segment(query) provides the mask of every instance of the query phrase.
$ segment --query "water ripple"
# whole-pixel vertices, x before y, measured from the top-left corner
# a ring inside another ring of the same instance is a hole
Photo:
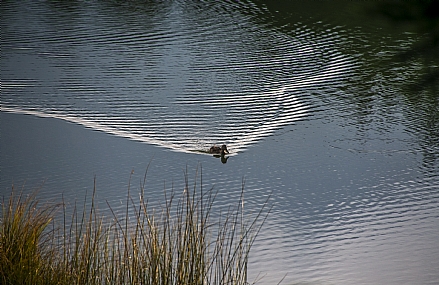
[[[25,77],[18,77],[11,61],[6,64],[7,74],[2,85],[2,111],[32,114],[38,116],[59,118],[113,134],[186,152],[208,148],[212,144],[227,143],[233,155],[243,151],[250,145],[272,134],[277,130],[309,115],[313,106],[307,99],[310,90],[337,84],[345,78],[356,65],[353,59],[336,50],[338,31],[330,30],[325,34],[317,34],[305,26],[298,27],[292,36],[254,24],[252,16],[263,13],[248,3],[244,4],[246,13],[239,13],[220,3],[211,7],[202,3],[194,4],[176,2],[168,6],[157,16],[156,9],[150,8],[133,14],[141,18],[149,15],[154,18],[143,25],[136,21],[129,21],[121,27],[115,27],[111,7],[104,7],[104,12],[91,9],[97,21],[90,23],[90,15],[82,15],[80,10],[73,11],[76,17],[75,26],[61,25],[61,19],[45,8],[37,7],[43,15],[50,14],[47,18],[28,15],[29,21],[36,25],[47,25],[47,33],[35,35],[19,29],[13,39],[6,36],[4,53],[13,54],[18,50],[32,62],[47,65],[45,72],[53,74],[54,78],[37,75],[38,70],[29,69]],[[121,24],[125,16],[133,16],[132,11],[124,11],[119,15]],[[50,28],[52,23],[59,25],[57,30]]]

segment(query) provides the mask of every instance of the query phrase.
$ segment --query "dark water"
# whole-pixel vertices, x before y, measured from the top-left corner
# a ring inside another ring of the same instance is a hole
[[[91,192],[96,175],[99,199],[109,201],[116,211],[122,211],[131,170],[131,189],[135,193],[149,163],[147,191],[151,199],[160,199],[163,188],[183,189],[185,168],[192,183],[197,167],[202,169],[204,186],[218,189],[218,207],[236,204],[245,177],[245,209],[255,212],[271,193],[273,209],[251,253],[250,275],[263,277],[261,284],[276,284],[287,274],[283,284],[435,284],[439,279],[439,108],[437,88],[429,85],[414,89],[428,65],[437,68],[438,62],[421,56],[399,61],[396,56],[423,41],[429,34],[419,32],[416,25],[395,25],[371,13],[371,5],[363,3],[289,1],[277,5],[256,1],[206,3],[197,1],[142,2],[96,1],[85,2],[4,1],[1,8],[2,44],[1,71],[1,195],[8,195],[11,183],[31,189],[44,183],[39,195],[44,199],[64,198],[72,204]],[[217,158],[197,152],[222,143],[227,144],[231,154],[225,165]]]

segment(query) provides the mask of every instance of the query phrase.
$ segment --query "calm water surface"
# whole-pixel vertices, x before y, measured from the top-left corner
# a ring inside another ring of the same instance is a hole
[[[199,1],[142,2],[96,1],[85,2],[5,1],[1,6],[2,44],[1,71],[1,169],[0,194],[7,197],[11,184],[31,190],[44,183],[39,195],[43,200],[64,198],[71,206],[91,192],[96,175],[99,201],[108,201],[116,210],[122,212],[131,172],[131,190],[134,195],[149,163],[147,190],[149,198],[160,200],[164,187],[178,191],[183,189],[185,169],[193,184],[196,169],[202,169],[204,187],[218,189],[218,208],[236,204],[245,177],[245,210],[256,211],[271,193],[272,211],[251,252],[250,278],[263,277],[259,284],[276,284],[286,275],[282,284],[434,284],[439,280],[439,106],[437,88],[430,86],[415,90],[426,64],[437,68],[438,64],[417,56],[404,61],[394,59],[402,51],[406,51],[425,37],[413,26],[393,26],[383,19],[370,14],[370,5],[358,3],[322,2],[318,6],[297,1],[275,5],[257,1],[203,3]],[[225,142],[231,153],[225,165],[217,158],[198,152]]]

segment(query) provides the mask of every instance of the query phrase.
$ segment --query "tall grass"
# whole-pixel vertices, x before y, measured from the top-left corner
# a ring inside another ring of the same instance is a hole
[[[120,216],[108,205],[111,215],[105,216],[99,213],[95,199],[96,187],[95,185],[89,208],[84,201],[84,210],[78,211],[75,206],[72,216],[68,217],[64,209],[61,221],[54,221],[55,211],[60,205],[39,205],[34,193],[26,198],[21,194],[16,196],[13,188],[8,201],[3,200],[0,235],[0,271],[2,284],[170,284],[249,284],[247,273],[249,253],[255,239],[269,211],[266,201],[259,211],[247,219],[244,215],[243,206],[244,182],[241,191],[241,198],[239,202],[222,213],[215,211],[215,220],[211,216],[216,195],[214,190],[203,191],[201,175],[190,189],[186,172],[183,193],[178,195],[174,190],[169,193],[164,189],[164,201],[160,208],[150,209],[144,194],[146,175],[140,188],[140,198],[135,202],[128,189],[125,212]]]
[[[0,271],[2,284],[40,284],[40,281],[48,279],[52,269],[50,267],[56,254],[52,243],[53,239],[52,232],[45,232],[46,227],[51,223],[56,205],[44,205],[38,208],[38,202],[35,198],[35,195],[31,195],[25,198],[21,195],[15,196],[13,190],[8,201],[3,200],[2,207],[1,225],[0,236]]]

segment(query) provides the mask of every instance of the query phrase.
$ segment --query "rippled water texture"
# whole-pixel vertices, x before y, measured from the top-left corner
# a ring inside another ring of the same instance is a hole
[[[93,185],[93,175],[97,176],[98,196],[112,204],[115,212],[123,212],[128,178],[133,168],[132,189],[133,194],[149,161],[148,194],[151,200],[160,199],[163,188],[180,189],[184,168],[191,175],[197,166],[203,169],[203,185],[218,189],[217,206],[226,208],[237,201],[245,177],[245,214],[254,212],[270,194],[273,208],[251,252],[249,268],[251,278],[263,277],[261,284],[276,284],[286,275],[283,284],[436,284],[439,279],[439,109],[437,90],[428,85],[416,90],[423,70],[439,66],[420,55],[402,61],[394,58],[400,53],[409,50],[425,36],[413,28],[392,26],[371,16],[363,2],[319,1],[319,6],[307,1],[238,1],[86,1],[3,1],[1,6],[2,46],[1,69],[1,196],[9,193],[10,184],[46,180],[40,195],[44,198],[65,197],[66,201],[82,200]],[[226,164],[201,153],[212,145],[226,143],[231,154]]]
[[[313,31],[298,23],[294,37],[275,30],[267,30],[251,21],[252,15],[244,16],[239,12],[240,8],[219,3],[213,5],[200,3],[196,4],[189,1],[140,6],[137,11],[130,7],[109,7],[102,3],[93,3],[91,7],[65,7],[61,4],[28,4],[28,10],[40,9],[38,17],[32,15],[11,19],[27,29],[10,30],[14,38],[3,45],[8,73],[3,75],[2,110],[60,118],[118,135],[183,151],[200,150],[215,143],[227,143],[234,154],[244,150],[247,146],[306,115],[310,104],[301,98],[312,90],[330,83],[335,84],[344,78],[355,65],[352,59],[337,50],[337,29],[328,29],[324,36],[315,35]],[[37,67],[44,65],[44,75]],[[33,26],[39,29],[32,31]]]

